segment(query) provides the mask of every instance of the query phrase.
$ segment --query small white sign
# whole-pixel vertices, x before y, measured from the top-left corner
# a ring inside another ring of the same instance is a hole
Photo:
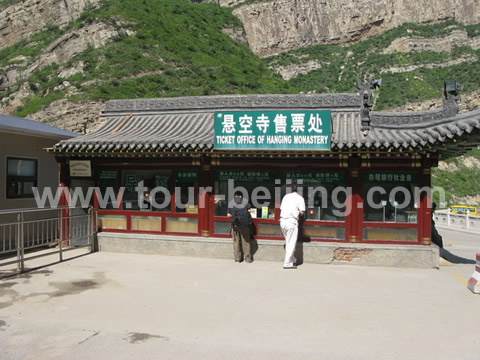
[[[90,160],[71,160],[69,161],[70,171],[70,176],[73,177],[91,177],[91,164]]]

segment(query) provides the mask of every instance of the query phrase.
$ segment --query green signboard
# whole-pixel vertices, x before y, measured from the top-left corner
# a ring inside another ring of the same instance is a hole
[[[294,111],[243,111],[215,112],[215,149],[220,150],[294,150],[330,150],[331,132],[331,116],[330,111],[324,110],[319,111],[305,110],[298,110]]]
[[[119,171],[117,170],[102,170],[98,171],[98,183],[100,187],[101,188],[105,188],[112,187],[116,189],[118,187],[119,183]]]
[[[309,186],[313,186],[327,184],[345,184],[345,174],[341,172],[288,172],[282,174],[282,181],[285,185],[287,179],[294,181],[301,179],[304,185]]]
[[[98,174],[98,179],[102,181],[117,181],[118,179],[118,174],[119,174],[118,170],[100,170]]]
[[[274,174],[269,172],[261,171],[217,171],[215,175],[216,181],[227,181],[230,179],[235,181],[250,182],[266,182],[273,183],[275,179],[274,178]]]
[[[368,172],[363,174],[363,179],[364,183],[373,184],[384,184],[388,183],[395,184],[417,184],[417,173],[409,173],[403,172],[399,173],[385,172]]]
[[[138,183],[137,184],[137,179],[135,175],[127,175],[126,180],[126,190],[130,192],[134,192],[136,187],[137,187]]]
[[[176,173],[176,181],[182,183],[187,183],[194,182],[198,181],[198,171],[196,170],[178,170]]]
[[[157,187],[162,187],[166,188],[168,183],[168,177],[159,175],[156,175],[154,178],[156,188]]]

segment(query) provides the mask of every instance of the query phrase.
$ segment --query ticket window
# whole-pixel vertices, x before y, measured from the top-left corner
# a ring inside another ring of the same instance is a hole
[[[295,183],[303,185],[303,195],[306,205],[305,220],[328,221],[345,221],[346,202],[348,190],[345,186],[345,173],[326,171],[319,171],[317,172],[287,172],[282,174],[282,199],[285,192],[283,189],[287,184]]]
[[[407,223],[417,223],[417,205],[415,201],[415,196],[414,187],[416,183],[416,173],[378,173],[368,173],[364,174],[363,194],[363,220],[366,222],[384,222]]]
[[[194,170],[177,170],[175,178],[175,213],[181,213],[198,214],[198,171]]]
[[[242,171],[236,170],[234,171],[216,171],[216,177],[214,195],[214,216],[227,216],[228,203],[233,197],[233,193],[238,190],[244,192],[244,196],[248,198],[251,208],[250,212],[253,218],[275,219],[275,178],[273,173],[262,171]]]
[[[169,212],[171,211],[171,197],[168,183],[171,175],[171,170],[124,170],[122,178],[122,184],[125,188],[122,201],[122,210]]]

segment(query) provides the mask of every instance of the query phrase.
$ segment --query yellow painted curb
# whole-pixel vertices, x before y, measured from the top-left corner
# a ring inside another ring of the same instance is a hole
[[[442,266],[454,266],[456,265],[452,263],[445,259],[440,257],[439,261],[439,265]]]

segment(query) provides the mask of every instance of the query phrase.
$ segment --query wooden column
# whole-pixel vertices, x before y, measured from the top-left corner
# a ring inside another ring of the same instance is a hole
[[[213,181],[213,176],[210,164],[203,164],[200,168],[199,179],[199,216],[201,237],[208,237],[211,235],[210,222],[211,216],[213,216],[211,204],[211,199],[214,184]],[[209,185],[212,189],[211,191],[206,191]],[[200,189],[202,187],[205,189]]]
[[[68,187],[62,182],[60,182],[59,186],[62,190],[59,200],[58,206],[60,207],[59,213],[61,220],[59,222],[60,226],[59,233],[60,241],[59,246],[60,250],[63,246],[69,246],[69,226],[70,224],[69,219],[70,211],[68,207],[69,205],[69,194],[70,192]]]
[[[362,200],[361,195],[362,189],[361,185],[360,172],[359,167],[354,167],[356,168],[349,169],[347,173],[347,184],[351,189],[352,192],[350,196],[347,200],[347,206],[351,206],[349,210],[347,207],[347,213],[349,213],[346,219],[346,240],[353,243],[361,241],[362,237],[361,233],[362,229],[361,225],[362,221]],[[349,163],[356,165],[358,159],[355,159],[355,161]]]
[[[432,211],[430,206],[432,199],[430,198],[431,194],[430,192],[422,192],[420,197],[418,213],[419,237],[420,243],[423,245],[431,245],[431,231]],[[427,167],[424,167],[421,172],[419,178],[418,185],[421,189],[423,187],[431,189],[431,168]]]

